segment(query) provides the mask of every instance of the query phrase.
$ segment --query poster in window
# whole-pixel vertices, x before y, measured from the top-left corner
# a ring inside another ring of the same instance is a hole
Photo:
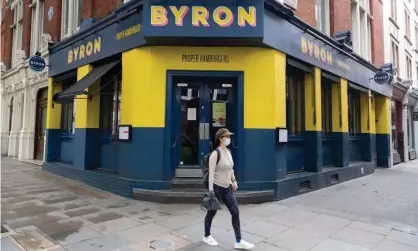
[[[212,126],[215,127],[225,127],[226,125],[226,103],[212,103]]]

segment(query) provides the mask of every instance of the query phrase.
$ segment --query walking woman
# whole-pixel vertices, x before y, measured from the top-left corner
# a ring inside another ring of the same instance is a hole
[[[233,192],[237,190],[238,188],[233,169],[234,164],[232,156],[230,151],[227,147],[231,142],[230,136],[234,134],[225,128],[220,128],[215,135],[215,139],[217,150],[213,151],[209,158],[209,175],[208,180],[209,192],[214,194],[218,199],[219,201],[223,202],[228,209],[232,216],[232,224],[235,234],[236,241],[235,244],[235,249],[240,249],[247,250],[253,248],[254,245],[241,239],[240,221],[238,204]],[[212,237],[210,232],[213,219],[218,211],[212,210],[208,210],[205,219],[205,235],[202,241],[209,245],[214,246],[218,245],[217,241]],[[218,160],[218,154],[220,154],[219,161]]]

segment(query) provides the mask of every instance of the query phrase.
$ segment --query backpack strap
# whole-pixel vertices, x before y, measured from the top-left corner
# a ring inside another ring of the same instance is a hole
[[[215,150],[217,153],[217,160],[216,164],[218,164],[220,160],[221,154],[220,150],[217,148]]]

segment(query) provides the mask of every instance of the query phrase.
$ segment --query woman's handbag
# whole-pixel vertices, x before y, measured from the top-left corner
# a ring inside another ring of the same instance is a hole
[[[213,211],[220,210],[221,208],[220,203],[213,192],[207,192],[209,193],[205,193],[205,195],[202,201],[201,205],[201,209],[205,211],[210,210],[215,210]]]

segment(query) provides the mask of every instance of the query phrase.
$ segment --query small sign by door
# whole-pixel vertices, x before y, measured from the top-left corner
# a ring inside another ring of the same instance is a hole
[[[418,121],[418,112],[413,112],[413,121]]]

